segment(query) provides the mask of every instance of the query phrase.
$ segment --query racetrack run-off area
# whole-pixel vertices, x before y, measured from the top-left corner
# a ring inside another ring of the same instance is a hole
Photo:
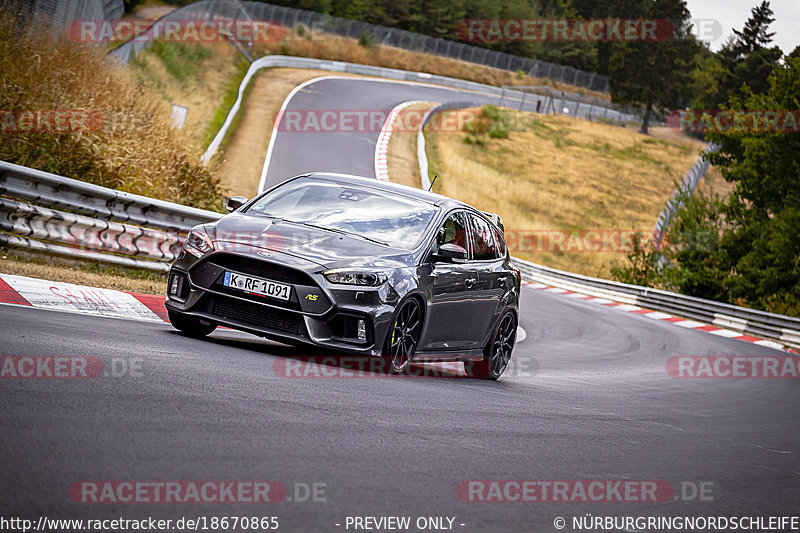
[[[157,301],[139,307],[135,296],[112,296],[97,289],[59,288],[4,276],[0,294],[10,305],[0,305],[0,344],[4,358],[80,358],[91,368],[99,359],[105,372],[88,379],[16,376],[0,379],[4,483],[12,488],[0,502],[2,516],[87,518],[276,516],[283,531],[346,531],[349,517],[400,516],[442,518],[438,525],[461,531],[551,531],[559,517],[596,516],[779,516],[794,508],[800,492],[796,437],[799,433],[797,381],[790,376],[695,379],[674,373],[673,358],[724,357],[745,360],[796,356],[644,312],[531,284],[521,289],[520,324],[527,337],[516,346],[511,367],[498,383],[458,378],[456,373],[392,378],[380,372],[353,373],[328,362],[320,372],[288,372],[300,359],[318,355],[223,328],[204,341],[184,337],[159,318]],[[302,171],[323,170],[374,176],[374,154],[379,132],[329,132],[303,136],[273,131],[262,190]],[[297,91],[286,109],[338,109],[358,106],[389,111],[404,101],[464,99],[464,92],[411,84],[336,78],[320,80]],[[154,482],[235,482],[247,487],[249,496],[206,503],[183,496],[173,502],[123,502],[119,483]],[[60,311],[35,305],[36,293],[44,301],[90,300],[113,309],[128,304],[143,314],[135,320]],[[517,490],[495,492],[490,480],[540,481],[538,498],[512,502]],[[573,488],[597,479],[605,488],[598,498],[581,497]],[[544,497],[541,488],[568,480],[571,491]],[[607,487],[617,481],[639,482],[635,494]],[[94,504],[99,485],[111,491],[106,499]],[[491,98],[475,94],[475,104],[492,103]]]

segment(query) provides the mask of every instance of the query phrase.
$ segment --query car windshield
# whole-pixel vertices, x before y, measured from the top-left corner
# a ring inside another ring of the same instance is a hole
[[[311,177],[306,177],[293,180],[275,189],[259,199],[246,211],[251,214],[268,216],[336,231],[351,233],[395,247],[406,249],[412,249],[417,246],[437,212],[438,208],[428,203],[395,194],[375,188]]]

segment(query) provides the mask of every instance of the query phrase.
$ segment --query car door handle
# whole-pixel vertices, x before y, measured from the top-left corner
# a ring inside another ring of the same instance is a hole
[[[477,280],[474,278],[467,278],[465,281],[465,286],[468,288],[472,288],[475,284]]]

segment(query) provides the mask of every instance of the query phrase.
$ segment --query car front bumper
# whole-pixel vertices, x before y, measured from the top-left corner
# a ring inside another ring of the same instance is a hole
[[[399,296],[387,282],[379,287],[367,287],[330,284],[321,274],[322,267],[299,269],[287,258],[275,255],[263,260],[251,256],[228,253],[211,253],[199,259],[184,252],[174,263],[169,273],[166,307],[171,311],[206,319],[218,324],[284,342],[307,344],[364,355],[381,356],[383,346]],[[222,280],[226,271],[230,271],[289,284],[293,287],[289,301],[283,301],[223,286]]]

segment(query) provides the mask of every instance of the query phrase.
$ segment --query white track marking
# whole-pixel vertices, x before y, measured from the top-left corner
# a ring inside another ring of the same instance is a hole
[[[378,140],[375,146],[374,159],[374,168],[376,179],[383,181],[389,181],[388,162],[388,147],[391,136],[393,132],[393,123],[399,113],[405,108],[412,105],[424,102],[421,100],[409,100],[394,107],[390,112],[385,121],[379,134]]]

